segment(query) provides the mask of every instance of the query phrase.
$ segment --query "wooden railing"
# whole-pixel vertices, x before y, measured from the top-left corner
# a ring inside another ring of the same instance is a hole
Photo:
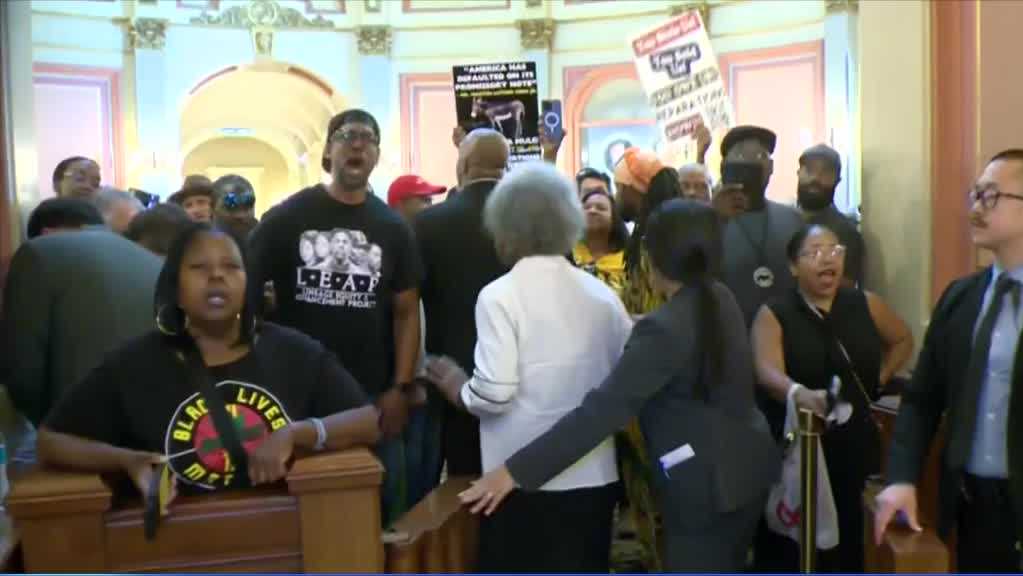
[[[281,485],[232,493],[180,498],[174,502],[172,514],[161,520],[155,540],[147,541],[143,535],[143,512],[137,501],[118,506],[109,487],[99,476],[35,468],[15,477],[7,507],[16,527],[5,541],[18,545],[17,564],[4,564],[9,570],[24,567],[25,572],[222,572],[471,572],[476,563],[477,521],[458,501],[458,494],[469,486],[469,478],[451,478],[432,492],[381,537],[378,489],[383,470],[370,452],[360,449],[299,459]]]
[[[393,526],[392,532],[387,535],[387,573],[465,573],[473,571],[475,566],[478,537],[478,521],[459,501],[458,494],[469,486],[470,479],[465,477],[455,477],[449,479],[426,497]]]
[[[112,493],[99,476],[40,469],[31,470],[14,481],[7,506],[19,532],[24,566],[26,572],[154,572],[158,571],[371,572],[383,570],[384,562],[378,491],[383,471],[376,459],[365,448],[298,459],[282,485],[234,493],[182,498],[174,503],[173,513],[161,521],[155,540],[144,540],[142,508],[137,504],[114,508]]]

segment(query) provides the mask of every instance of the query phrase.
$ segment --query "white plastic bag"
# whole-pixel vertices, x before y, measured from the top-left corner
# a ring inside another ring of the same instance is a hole
[[[799,542],[799,524],[802,513],[801,502],[801,484],[800,479],[801,457],[798,435],[798,416],[793,395],[800,385],[794,384],[788,393],[784,431],[784,438],[796,438],[788,447],[784,458],[780,481],[771,487],[765,511],[767,525],[770,530]],[[839,530],[837,512],[822,447],[818,443],[817,509],[817,548],[826,550],[836,547],[839,543]],[[836,412],[845,412],[838,419],[843,422],[849,418],[848,408],[840,405],[829,416],[829,420],[837,417]]]

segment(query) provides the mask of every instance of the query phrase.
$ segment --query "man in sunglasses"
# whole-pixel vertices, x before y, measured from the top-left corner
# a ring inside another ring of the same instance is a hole
[[[254,190],[250,182],[242,176],[232,174],[228,174],[216,180],[213,184],[217,201],[215,211],[215,219],[217,224],[230,230],[240,239],[246,239],[258,224],[258,220],[255,216],[255,208],[256,198]]]

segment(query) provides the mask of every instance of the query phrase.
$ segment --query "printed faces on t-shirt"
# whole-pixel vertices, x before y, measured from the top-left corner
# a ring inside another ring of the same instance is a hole
[[[182,482],[202,489],[215,490],[229,488],[236,479],[235,466],[218,433],[203,397],[196,392],[180,404],[171,419],[166,433],[165,450],[172,470]],[[226,379],[215,386],[221,393],[239,439],[247,453],[251,453],[273,432],[288,425],[291,421],[280,401],[266,389],[252,384]]]
[[[369,242],[362,231],[339,228],[328,230],[307,230],[300,235],[298,250],[301,265],[297,268],[296,301],[325,306],[364,309],[376,309],[376,290],[380,282],[384,255],[380,245]]]

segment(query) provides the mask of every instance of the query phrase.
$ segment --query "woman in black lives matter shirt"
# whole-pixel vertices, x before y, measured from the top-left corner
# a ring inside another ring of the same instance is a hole
[[[379,437],[377,409],[368,403],[359,385],[322,345],[297,331],[260,321],[256,313],[261,286],[248,285],[242,248],[230,235],[205,224],[194,224],[174,242],[159,279],[155,295],[156,329],[112,351],[92,373],[65,394],[41,428],[38,438],[39,458],[47,464],[91,472],[124,471],[145,496],[156,464],[166,461],[174,474],[178,492],[194,493],[275,482],[283,477],[295,449],[335,449],[375,443]],[[246,469],[237,470],[218,432],[208,406],[197,386],[196,372],[205,369],[213,391],[221,397],[249,461]],[[203,363],[188,362],[198,353]]]

